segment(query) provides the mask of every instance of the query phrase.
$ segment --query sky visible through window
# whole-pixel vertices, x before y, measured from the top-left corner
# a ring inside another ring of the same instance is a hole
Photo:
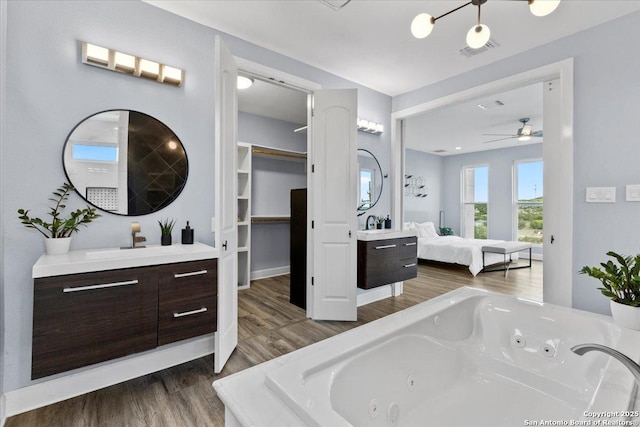
[[[518,170],[518,200],[529,200],[540,197],[543,197],[543,161],[534,161],[532,162],[521,162],[517,164]]]
[[[524,162],[518,163],[518,200],[528,200],[543,196],[543,161],[534,161],[532,162]],[[487,203],[488,199],[488,167],[483,166],[474,168],[474,175],[475,181],[474,192],[475,202],[480,203]]]

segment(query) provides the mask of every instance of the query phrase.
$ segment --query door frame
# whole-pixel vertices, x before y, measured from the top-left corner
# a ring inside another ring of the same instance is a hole
[[[307,93],[307,194],[307,211],[311,212],[312,205],[311,202],[313,197],[310,166],[312,162],[310,158],[312,151],[312,144],[313,142],[311,133],[312,109],[313,95],[316,90],[322,89],[322,85],[316,82],[276,69],[255,62],[238,56],[234,56],[239,71],[250,76],[278,85],[302,91]],[[307,294],[307,310],[306,314],[308,318],[313,318],[313,294],[311,286],[311,278],[313,274],[313,231],[308,223],[307,225],[307,275],[306,280]]]
[[[503,78],[391,113],[391,174],[395,182],[402,182],[405,164],[404,119],[416,116],[425,112],[449,105],[495,94],[531,84],[558,79],[562,95],[559,108],[562,122],[562,133],[560,137],[563,144],[567,144],[568,150],[573,150],[574,143],[573,138],[573,102],[574,98],[573,81],[573,57],[564,60]],[[551,281],[543,281],[543,301],[570,307],[572,306],[572,292],[573,262],[566,262],[553,282],[562,285],[553,287]],[[396,185],[392,186],[391,207],[394,218],[401,218],[401,221],[395,221],[397,230],[404,221],[403,196],[403,190]],[[566,209],[562,209],[566,216],[562,221],[569,226],[571,241],[561,258],[573,260],[573,196],[565,200]],[[569,156],[564,166],[571,172],[573,182],[573,157]]]

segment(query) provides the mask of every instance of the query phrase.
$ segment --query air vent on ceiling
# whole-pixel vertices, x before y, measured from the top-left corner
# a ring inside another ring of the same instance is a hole
[[[491,37],[488,42],[484,46],[477,49],[473,49],[469,47],[464,48],[459,50],[460,54],[466,57],[474,56],[492,49],[495,49],[501,45]]]
[[[434,150],[433,153],[443,153],[447,151],[448,150],[441,149],[437,149],[439,150]]]
[[[336,11],[341,9],[347,5],[351,0],[317,0],[319,1],[332,9]]]
[[[477,107],[485,111],[498,107],[504,106],[503,102],[499,100],[496,100],[492,102],[485,102],[477,104]]]

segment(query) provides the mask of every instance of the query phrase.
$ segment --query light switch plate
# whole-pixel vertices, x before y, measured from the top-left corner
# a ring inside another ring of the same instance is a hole
[[[616,203],[616,187],[586,187],[586,203]]]
[[[637,185],[626,185],[626,201],[636,201],[634,202],[640,201],[640,184],[635,184]]]

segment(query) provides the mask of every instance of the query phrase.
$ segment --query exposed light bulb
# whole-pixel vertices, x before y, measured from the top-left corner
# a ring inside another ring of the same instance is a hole
[[[540,17],[548,15],[554,11],[558,6],[561,0],[529,0],[529,4],[531,12],[534,15]]]
[[[253,85],[254,81],[253,79],[245,76],[239,75],[237,77],[237,89],[241,89],[240,90],[249,88]]]
[[[482,47],[489,41],[490,37],[490,30],[488,26],[483,24],[481,25],[473,26],[467,34],[466,39],[467,44],[470,48],[474,49],[478,49]]]
[[[531,139],[531,137],[527,135],[523,135],[519,137],[518,136],[518,141],[523,141],[521,142],[527,141]]]
[[[432,31],[434,24],[432,20],[432,16],[427,13],[419,13],[413,20],[411,24],[411,32],[414,37],[419,39],[426,38]]]

